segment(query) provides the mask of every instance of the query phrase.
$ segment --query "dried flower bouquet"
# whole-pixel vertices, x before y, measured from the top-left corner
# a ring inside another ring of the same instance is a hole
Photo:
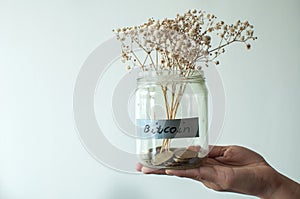
[[[192,75],[196,71],[202,72],[202,66],[208,66],[208,63],[213,62],[218,66],[219,62],[218,57],[225,52],[225,47],[233,43],[241,43],[245,45],[247,50],[252,46],[249,42],[258,38],[254,36],[253,26],[247,21],[238,21],[233,24],[227,24],[212,14],[208,14],[204,11],[190,10],[182,15],[177,14],[174,19],[168,19],[158,20],[150,19],[142,25],[113,30],[115,32],[117,40],[121,41],[122,57],[122,61],[128,64],[127,69],[131,69],[137,67],[144,71],[151,70],[155,71],[158,76],[167,70],[170,73],[179,73],[181,77],[186,78]],[[183,94],[186,88],[186,83],[181,83],[180,85],[167,83],[165,84],[161,83],[161,87],[164,97],[166,113],[168,119],[175,119],[178,108]],[[164,139],[162,143],[161,152],[170,149],[170,139]],[[137,53],[137,50],[143,51],[143,55]]]

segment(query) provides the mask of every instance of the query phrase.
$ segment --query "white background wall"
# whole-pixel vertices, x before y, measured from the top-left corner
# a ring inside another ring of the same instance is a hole
[[[247,19],[255,25],[255,32],[259,38],[251,51],[246,52],[243,47],[237,45],[230,48],[222,59],[219,71],[223,79],[226,92],[226,120],[219,144],[237,144],[249,147],[259,152],[276,168],[284,174],[299,182],[300,178],[299,165],[300,165],[299,150],[300,86],[300,30],[299,26],[300,4],[299,0],[256,0],[251,1],[229,0],[163,0],[91,1],[76,0],[29,1],[0,0],[0,199],[61,199],[70,198],[74,199],[163,198],[250,198],[254,197],[228,193],[218,193],[207,189],[199,183],[186,179],[179,179],[174,177],[134,175],[119,173],[103,166],[95,160],[84,150],[75,131],[72,108],[72,98],[75,81],[82,64],[89,54],[100,44],[112,35],[111,30],[116,27],[139,24],[151,17],[157,18],[172,17],[177,13],[182,13],[188,9],[198,8],[213,13],[227,22],[232,22],[238,19]]]

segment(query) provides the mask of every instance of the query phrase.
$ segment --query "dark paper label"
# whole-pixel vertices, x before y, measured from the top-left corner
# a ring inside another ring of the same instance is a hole
[[[188,138],[199,137],[199,125],[198,118],[187,118],[183,119],[161,120],[156,120],[138,119],[136,120],[137,128],[137,135],[142,139],[165,139],[184,138]]]

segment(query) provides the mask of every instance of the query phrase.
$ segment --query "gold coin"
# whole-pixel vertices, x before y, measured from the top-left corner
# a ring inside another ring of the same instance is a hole
[[[198,156],[198,152],[183,148],[179,149],[178,149],[174,151],[174,154],[177,159],[182,159],[186,160],[194,158]]]
[[[164,163],[163,162],[164,166],[169,167],[173,167],[182,166],[182,163],[178,162],[172,162],[174,161],[170,162],[172,161],[168,161]]]
[[[169,160],[173,157],[173,152],[169,151],[165,151],[161,153],[157,153],[152,160],[152,164],[156,166],[157,165],[159,165]]]
[[[188,159],[181,159],[174,157],[173,160],[178,163],[186,163],[190,160]]]

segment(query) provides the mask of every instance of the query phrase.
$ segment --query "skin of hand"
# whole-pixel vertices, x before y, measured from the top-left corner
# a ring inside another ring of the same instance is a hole
[[[266,199],[283,199],[281,198],[290,199],[300,199],[300,185],[297,183],[282,175],[274,169],[265,161],[263,157],[255,152],[240,146],[213,146],[203,164],[203,165],[197,168],[184,170],[157,170],[144,167],[138,162],[136,169],[146,174],[162,174],[171,175],[188,178],[202,182],[207,187],[217,191],[226,191],[240,193],[260,197]]]

